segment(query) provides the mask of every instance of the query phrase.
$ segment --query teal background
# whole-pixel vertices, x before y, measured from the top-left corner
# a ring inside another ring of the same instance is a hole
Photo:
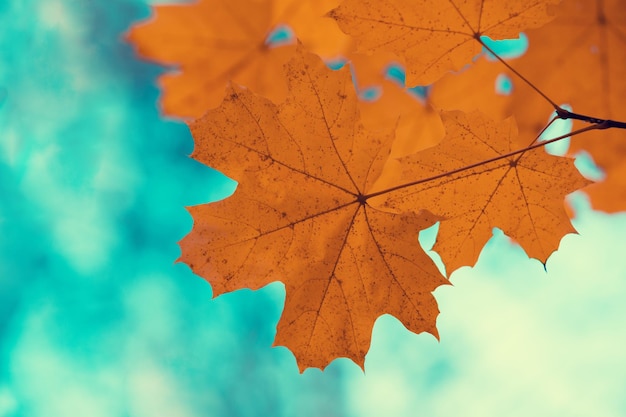
[[[323,372],[313,368],[300,375],[293,357],[287,349],[271,347],[285,295],[280,282],[256,292],[244,290],[212,299],[211,287],[176,260],[180,254],[177,242],[191,229],[192,221],[184,207],[221,198],[234,190],[233,182],[187,157],[194,145],[186,126],[158,114],[156,79],[162,68],[137,59],[122,37],[131,24],[150,15],[146,2],[138,0],[79,1],[65,0],[8,0],[0,3],[0,417],[76,416],[105,417],[182,416],[626,416],[626,241],[626,215],[606,216],[590,211],[583,194],[573,197],[578,213],[575,223],[581,234],[567,236],[546,269],[496,231],[475,269],[463,268],[451,276],[454,286],[438,289],[440,343],[428,335],[413,335],[388,315],[378,320],[364,371],[345,359],[336,360]]]

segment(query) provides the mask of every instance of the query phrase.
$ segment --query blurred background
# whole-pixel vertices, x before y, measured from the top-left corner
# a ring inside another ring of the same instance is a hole
[[[187,157],[194,145],[186,125],[160,116],[156,78],[164,69],[138,59],[122,37],[132,23],[150,16],[148,0],[75,1],[71,0],[5,0],[0,3],[0,417],[88,416],[93,417],[286,416],[626,416],[626,214],[608,216],[590,211],[582,193],[571,196],[577,211],[575,225],[581,234],[564,237],[560,250],[549,259],[546,269],[496,231],[475,268],[463,268],[451,276],[454,286],[438,289],[440,342],[428,335],[414,335],[388,315],[377,320],[364,372],[349,360],[337,359],[323,372],[311,368],[301,375],[289,350],[271,347],[284,300],[284,288],[279,282],[256,292],[242,290],[213,299],[210,285],[175,260],[181,255],[177,243],[191,228],[193,222],[184,207],[223,198],[235,189],[232,181]],[[432,245],[433,235],[424,236],[424,245]]]

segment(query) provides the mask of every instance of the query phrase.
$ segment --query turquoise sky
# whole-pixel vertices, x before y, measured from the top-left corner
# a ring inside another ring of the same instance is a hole
[[[590,211],[583,194],[572,196],[578,213],[574,223],[581,234],[567,236],[547,264],[547,271],[499,233],[490,241],[475,268],[463,268],[450,277],[454,285],[438,289],[440,343],[428,335],[413,335],[388,315],[377,321],[364,371],[345,358],[334,362],[323,372],[313,369],[300,374],[289,350],[271,347],[285,293],[279,282],[257,292],[244,290],[212,299],[211,287],[184,265],[174,263],[180,254],[177,243],[193,225],[185,206],[214,200],[231,192],[234,184],[218,173],[187,158],[194,145],[186,126],[159,116],[155,80],[162,69],[137,59],[121,37],[132,23],[149,15],[146,0],[75,1],[67,0],[11,0],[0,2],[0,352],[0,417],[82,417],[301,416],[574,417],[620,417],[626,415],[626,214],[608,216]]]

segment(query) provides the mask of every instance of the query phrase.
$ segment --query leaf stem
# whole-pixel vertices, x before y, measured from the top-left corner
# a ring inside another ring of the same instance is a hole
[[[502,58],[494,51],[481,39],[479,34],[476,34],[474,38],[489,52],[508,69],[530,87],[550,104],[555,110],[559,119],[575,119],[598,125],[597,129],[617,128],[622,129],[626,129],[626,122],[623,122],[589,116],[569,111],[558,105],[524,76]]]
[[[422,184],[465,171],[484,165],[514,156],[564,139],[570,137],[580,134],[587,131],[607,128],[600,124],[595,124],[570,132],[552,139],[532,144],[524,148],[520,149],[469,165],[450,171],[439,174],[426,178],[406,183],[384,190],[368,194],[362,197],[365,200],[396,191],[400,189]]]
[[[530,146],[537,142],[541,136],[558,118],[558,116],[554,116],[538,134],[528,146]],[[516,165],[517,164],[524,154],[524,152],[520,152],[515,160]]]
[[[559,110],[563,111],[564,110],[545,94],[526,78],[496,53],[481,39],[479,33],[474,37],[478,42],[498,60],[512,72],[542,97],[559,113]]]

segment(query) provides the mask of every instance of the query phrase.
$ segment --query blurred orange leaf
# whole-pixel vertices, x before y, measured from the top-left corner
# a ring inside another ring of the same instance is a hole
[[[403,0],[344,0],[339,7],[331,11],[329,15],[337,20],[341,29],[356,39],[357,51],[391,51],[404,61],[407,68],[407,86],[431,84],[448,71],[460,69],[481,51],[480,36],[488,36],[493,39],[515,38],[521,30],[542,25],[550,19],[547,8],[561,0],[450,0],[424,0],[417,3]]]
[[[550,97],[558,97],[559,104],[568,103],[575,112],[596,115],[606,119],[626,120],[626,107],[623,102],[626,94],[626,10],[624,2],[620,0],[566,0],[557,10],[557,18],[542,28],[528,31],[529,51],[514,63],[514,67],[532,81],[534,85]],[[623,130],[600,130],[586,133],[572,141],[570,151],[573,155],[582,150],[587,151],[607,175],[606,181],[594,185],[591,200],[594,208],[609,212],[626,210],[626,189],[618,185],[624,183],[623,174],[626,169],[626,135]],[[512,109],[528,131],[528,136],[534,136],[543,123],[534,123],[537,119],[544,122],[553,110],[533,90],[519,82],[519,88],[513,98]],[[585,122],[574,121],[574,129],[588,126]]]
[[[291,27],[306,49],[325,58],[335,58],[346,54],[352,48],[352,42],[349,36],[343,33],[333,19],[325,16],[329,11],[338,6],[341,0],[273,0],[276,6],[276,22],[285,24]]]
[[[128,35],[129,40],[135,44],[140,55],[160,63],[174,66],[174,70],[161,76],[160,81],[163,92],[162,107],[165,114],[186,118],[197,118],[210,108],[216,107],[223,99],[226,87],[230,81],[239,83],[276,102],[281,102],[286,96],[287,90],[282,67],[293,51],[292,47],[270,47],[266,41],[274,27],[274,12],[266,0],[201,0],[195,4],[161,5],[154,7],[154,16],[149,20],[133,27]]]

